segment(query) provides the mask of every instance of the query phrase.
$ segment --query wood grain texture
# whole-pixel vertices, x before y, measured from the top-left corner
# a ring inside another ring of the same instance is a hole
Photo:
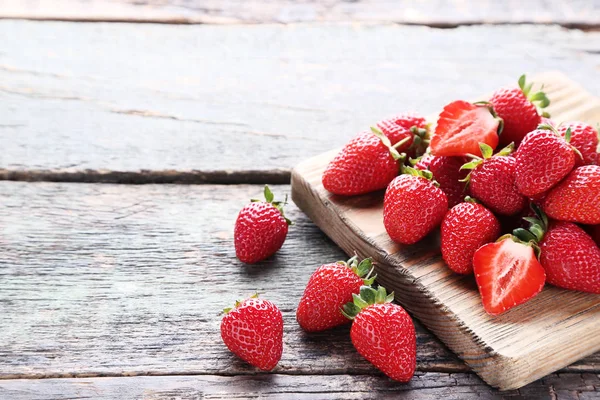
[[[432,114],[456,96],[473,98],[488,90],[514,82],[521,73],[538,71],[551,67],[569,73],[574,79],[585,82],[589,91],[600,95],[600,80],[587,78],[598,75],[600,63],[600,32],[583,32],[543,26],[478,26],[447,30],[392,25],[350,24],[263,25],[251,26],[184,26],[124,24],[77,24],[52,22],[0,21],[0,52],[0,143],[0,177],[8,178],[106,182],[138,182],[182,181],[211,170],[214,178],[237,171],[267,171],[264,178],[279,183],[293,165],[306,158],[343,144],[348,138],[382,118],[410,109]]]
[[[595,334],[600,316],[600,295],[563,290],[548,286],[532,300],[497,317],[491,317],[484,312],[473,277],[458,276],[445,266],[439,253],[439,239],[433,235],[414,246],[401,246],[392,242],[384,229],[382,214],[382,193],[346,198],[330,194],[321,186],[322,171],[337,152],[333,151],[311,159],[296,167],[292,174],[292,195],[296,204],[337,243],[346,251],[373,256],[380,264],[377,270],[379,282],[397,293],[396,298],[439,337],[490,385],[504,389],[518,388],[584,356],[600,350],[600,338]],[[600,122],[600,99],[594,97],[559,72],[538,76],[537,81],[544,84],[546,92],[553,102],[549,110],[557,122],[576,119],[595,124]]]
[[[0,378],[26,377],[30,378],[178,374],[256,374],[256,370],[229,353],[221,342],[219,330],[222,309],[257,290],[280,307],[284,316],[284,354],[275,372],[287,374],[372,374],[376,370],[355,352],[350,342],[347,327],[312,335],[304,334],[295,321],[295,309],[310,274],[322,263],[346,258],[342,251],[334,244],[292,204],[288,204],[288,214],[295,222],[283,247],[274,258],[254,266],[243,266],[235,257],[232,240],[233,224],[238,211],[248,200],[261,194],[261,186],[211,186],[151,185],[141,186],[0,182]],[[417,323],[419,371],[466,372],[466,366]],[[600,371],[597,358],[590,358],[573,370]],[[276,196],[289,192],[289,186],[273,186]]]
[[[452,400],[524,399],[581,400],[599,398],[600,380],[598,374],[553,374],[518,390],[500,393],[487,385],[473,374],[459,373],[419,373],[407,384],[401,384],[380,376],[353,375],[315,376],[308,377],[277,374],[229,377],[209,375],[205,376],[180,376],[156,377],[54,379],[34,380],[10,380],[0,381],[0,397],[7,400],[66,400],[91,398],[100,400],[127,399],[167,400],[227,399],[238,398],[285,399],[408,399],[431,400],[445,399]]]
[[[295,321],[295,308],[310,274],[323,262],[345,258],[343,252],[292,204],[287,205],[287,214],[296,222],[280,252],[272,259],[251,267],[240,264],[235,257],[232,242],[232,229],[235,216],[247,199],[259,195],[262,189],[257,186],[210,186],[149,185],[143,186],[0,182],[0,348],[0,379],[185,374],[254,375],[257,371],[229,353],[221,343],[219,332],[220,310],[258,289],[281,308],[284,318],[284,354],[275,373],[304,376],[311,383],[317,374],[324,376],[318,385],[326,385],[326,375],[377,374],[376,370],[355,352],[348,337],[348,327],[311,335],[303,333]],[[416,320],[419,372],[463,372],[469,369]],[[600,356],[599,352],[564,369],[562,373],[600,373]],[[279,195],[290,191],[288,186],[271,187]],[[375,388],[382,379],[374,379]]]
[[[454,26],[462,24],[557,23],[569,26],[594,27],[600,24],[600,3],[596,0],[575,1],[561,0],[499,1],[421,0],[417,1],[365,0],[348,1],[340,0],[281,0],[275,1],[255,0],[43,0],[3,0],[0,9],[0,18],[18,18],[42,20],[151,22],[183,24],[282,23],[326,21],[370,21],[441,26]]]

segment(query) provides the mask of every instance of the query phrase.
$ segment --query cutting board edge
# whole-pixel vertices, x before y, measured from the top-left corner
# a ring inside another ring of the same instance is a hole
[[[311,165],[311,160],[321,160],[332,153],[330,151],[309,159],[292,169],[291,178],[291,197],[295,204],[321,229],[349,255],[357,254],[363,257],[373,257],[377,264],[378,281],[383,285],[400,293],[407,291],[409,298],[413,299],[414,305],[409,301],[400,301],[403,305],[437,336],[475,372],[488,384],[501,390],[510,390],[517,389],[588,355],[600,350],[600,340],[592,344],[586,353],[575,353],[561,357],[558,363],[555,359],[551,365],[546,363],[536,366],[536,372],[527,375],[523,374],[523,370],[532,368],[528,360],[535,359],[537,354],[542,354],[548,349],[537,349],[521,354],[517,357],[505,355],[486,342],[469,328],[460,317],[445,307],[428,288],[411,277],[410,270],[389,262],[385,251],[381,249],[371,240],[357,233],[359,229],[352,229],[352,223],[344,219],[334,210],[335,206],[327,202],[323,202],[321,198],[302,174],[305,166]],[[343,242],[332,231],[333,224],[329,223],[328,218],[338,219],[348,230],[348,236],[355,236],[357,240],[370,248],[366,249],[359,246],[349,247],[349,243]],[[316,201],[320,202],[327,213],[320,216],[309,205],[301,192],[306,192]],[[391,269],[397,270],[394,273],[404,281],[400,290],[397,283],[392,283],[386,276],[392,273]],[[424,304],[433,311],[437,320],[436,326],[429,321],[432,312],[426,313],[418,308]],[[457,329],[446,329],[454,325]],[[387,272],[383,266],[388,266]],[[442,331],[441,326],[447,327]],[[372,249],[376,250],[374,255]]]

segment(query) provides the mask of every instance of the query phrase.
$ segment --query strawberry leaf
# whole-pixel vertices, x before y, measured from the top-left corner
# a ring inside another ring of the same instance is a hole
[[[491,157],[493,153],[493,149],[488,145],[485,143],[479,143],[479,147],[481,151],[482,155],[484,159],[487,159]]]
[[[369,303],[361,298],[362,297],[354,293],[352,296],[353,296],[353,302],[357,307],[361,309],[366,307],[370,304]],[[362,289],[361,287],[361,291],[362,293]]]
[[[264,190],[264,195],[267,203],[272,203],[274,199],[274,196],[272,192],[266,184]]]
[[[375,304],[376,300],[376,291],[370,287],[368,286],[362,286],[360,290],[360,297],[367,305],[374,304]]]
[[[523,92],[525,87],[526,81],[526,75],[524,74],[520,76],[518,80],[518,84],[522,91],[523,89]]]

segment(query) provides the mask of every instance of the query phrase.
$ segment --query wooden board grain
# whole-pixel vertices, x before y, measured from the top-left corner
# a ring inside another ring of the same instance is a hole
[[[370,21],[450,27],[465,24],[483,24],[557,23],[568,26],[587,27],[598,26],[600,19],[599,0],[576,1],[560,0],[501,1],[421,0],[417,1],[407,0],[396,1],[384,0],[279,0],[275,1],[259,0],[47,0],[3,0],[0,6],[0,18],[15,18],[41,20],[148,22],[181,24],[282,23],[328,21]]]
[[[409,310],[437,335],[490,385],[504,389],[518,388],[600,349],[600,337],[596,333],[600,323],[600,296],[564,290],[548,286],[533,300],[498,317],[491,317],[485,313],[473,278],[456,275],[445,266],[440,256],[438,239],[433,235],[414,246],[401,246],[392,242],[385,231],[382,219],[382,193],[346,198],[329,194],[321,184],[321,173],[337,151],[320,155],[297,166],[292,172],[292,195],[296,204],[337,243],[349,254],[355,251],[364,256],[373,256],[379,264],[377,270],[379,282],[396,292],[396,299]],[[557,121],[578,119],[594,124],[600,122],[600,99],[593,97],[580,86],[559,73],[547,73],[537,77],[536,81],[545,85],[545,89],[553,102],[549,110]]]
[[[600,377],[596,374],[553,374],[541,380],[514,391],[500,393],[487,385],[472,373],[426,373],[418,372],[408,384],[401,384],[390,380],[383,376],[356,375],[314,376],[297,376],[281,374],[266,374],[251,376],[177,376],[25,380],[0,380],[0,397],[4,400],[68,400],[77,399],[118,400],[131,399],[164,400],[234,399],[318,399],[388,399],[437,400],[441,399],[456,400],[518,400],[522,399],[575,400],[595,399],[600,395]]]
[[[13,21],[0,21],[0,49],[0,175],[0,179],[51,180],[137,183],[166,182],[232,182],[231,176],[248,183],[289,181],[289,169],[303,159],[343,144],[349,135],[382,118],[404,111],[435,112],[458,92],[469,99],[482,92],[515,81],[521,73],[546,69],[551,65],[581,81],[598,74],[600,59],[600,32],[585,32],[545,26],[479,26],[445,29],[387,24],[325,24],[226,26],[191,26]],[[587,89],[600,95],[600,80],[587,80]]]

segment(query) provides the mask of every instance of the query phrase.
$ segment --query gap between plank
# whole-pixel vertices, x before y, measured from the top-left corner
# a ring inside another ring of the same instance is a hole
[[[232,171],[225,170],[203,171],[182,171],[172,170],[152,171],[148,170],[136,171],[112,171],[92,170],[70,171],[34,170],[12,170],[0,168],[0,181],[53,182],[82,183],[136,184],[290,184],[290,170],[286,169],[258,170]]]
[[[271,21],[222,21],[209,19],[205,21],[174,17],[172,18],[154,18],[142,19],[130,18],[72,17],[16,16],[0,16],[0,20],[17,20],[47,22],[100,23],[124,23],[147,24],[184,25],[261,25],[266,24],[289,25],[304,24],[313,22],[293,21],[289,22],[273,20]],[[420,22],[415,22],[405,21],[399,22],[391,20],[359,20],[350,21],[338,20],[327,21],[333,23],[342,23],[393,24],[403,26],[422,26],[437,29],[454,29],[466,26],[511,26],[527,25],[550,26],[560,26],[566,29],[573,29],[585,31],[600,31],[600,24],[592,23],[568,22],[560,22],[510,21],[493,21],[489,22],[477,21],[447,22],[442,21]]]

